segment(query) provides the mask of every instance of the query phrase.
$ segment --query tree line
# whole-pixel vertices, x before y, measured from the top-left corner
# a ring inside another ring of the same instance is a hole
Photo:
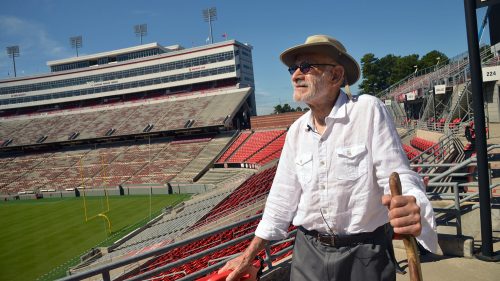
[[[367,53],[362,57],[361,62],[362,74],[363,78],[359,86],[358,86],[360,94],[375,94],[384,90],[413,73],[417,71],[447,63],[448,58],[444,53],[434,50],[426,54],[420,58],[418,54],[413,54],[405,56],[398,56],[390,54],[378,59],[373,53]]]
[[[274,109],[273,114],[277,114],[289,112],[295,112],[299,111],[300,112],[304,112],[310,110],[307,107],[303,108],[299,106],[298,106],[295,108],[291,107],[288,103],[286,103],[282,105],[281,104],[274,106]]]

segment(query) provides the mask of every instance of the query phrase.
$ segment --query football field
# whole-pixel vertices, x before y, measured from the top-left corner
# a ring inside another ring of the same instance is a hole
[[[68,266],[78,264],[79,256],[93,247],[100,246],[108,246],[135,228],[146,223],[151,218],[159,214],[164,207],[174,205],[189,198],[187,195],[154,195],[152,196],[110,196],[109,201],[104,197],[87,197],[84,204],[84,197],[74,198],[57,198],[0,202],[0,280],[34,280],[40,278],[46,280],[52,280],[63,276]],[[111,226],[111,234],[109,234],[109,225],[104,216],[98,216],[101,212],[109,219]],[[86,208],[88,221],[84,220]]]

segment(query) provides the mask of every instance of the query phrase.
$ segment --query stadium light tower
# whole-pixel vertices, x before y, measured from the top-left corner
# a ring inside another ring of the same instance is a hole
[[[439,57],[436,58],[437,62],[435,66],[435,69],[436,71],[440,62],[441,57],[437,56]]]
[[[12,57],[14,70],[14,74],[15,78],[17,76],[16,69],[15,61],[15,57],[19,57],[20,53],[19,50],[19,46],[17,45],[15,46],[10,46],[6,48],[7,53],[9,57]]]
[[[212,24],[212,20],[213,21],[217,19],[217,11],[216,7],[212,7],[210,8],[202,10],[204,21],[209,23],[209,35],[210,43],[213,44]]]
[[[140,43],[142,46],[143,40],[143,36],[146,36],[147,34],[147,24],[141,24],[139,25],[135,25],[134,28],[135,33],[137,37],[140,37]]]
[[[70,40],[71,46],[76,49],[76,55],[78,58],[78,49],[82,47],[82,36],[74,36],[76,37],[71,37]]]

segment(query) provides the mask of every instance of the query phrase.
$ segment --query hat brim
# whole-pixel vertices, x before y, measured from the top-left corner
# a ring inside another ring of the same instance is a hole
[[[345,52],[341,51],[331,44],[324,42],[319,42],[315,43],[304,44],[293,47],[286,50],[280,55],[280,59],[286,66],[290,66],[294,64],[297,56],[300,54],[313,53],[318,53],[327,55],[333,58],[337,62],[344,67],[345,77],[346,75],[347,84],[350,85],[354,84],[359,79],[360,75],[360,67],[358,63],[354,59],[354,58]]]

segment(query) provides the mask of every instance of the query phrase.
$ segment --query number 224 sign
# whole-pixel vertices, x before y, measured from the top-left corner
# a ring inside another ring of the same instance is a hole
[[[483,77],[483,82],[494,81],[500,80],[500,66],[494,66],[490,67],[485,67],[482,69]]]

